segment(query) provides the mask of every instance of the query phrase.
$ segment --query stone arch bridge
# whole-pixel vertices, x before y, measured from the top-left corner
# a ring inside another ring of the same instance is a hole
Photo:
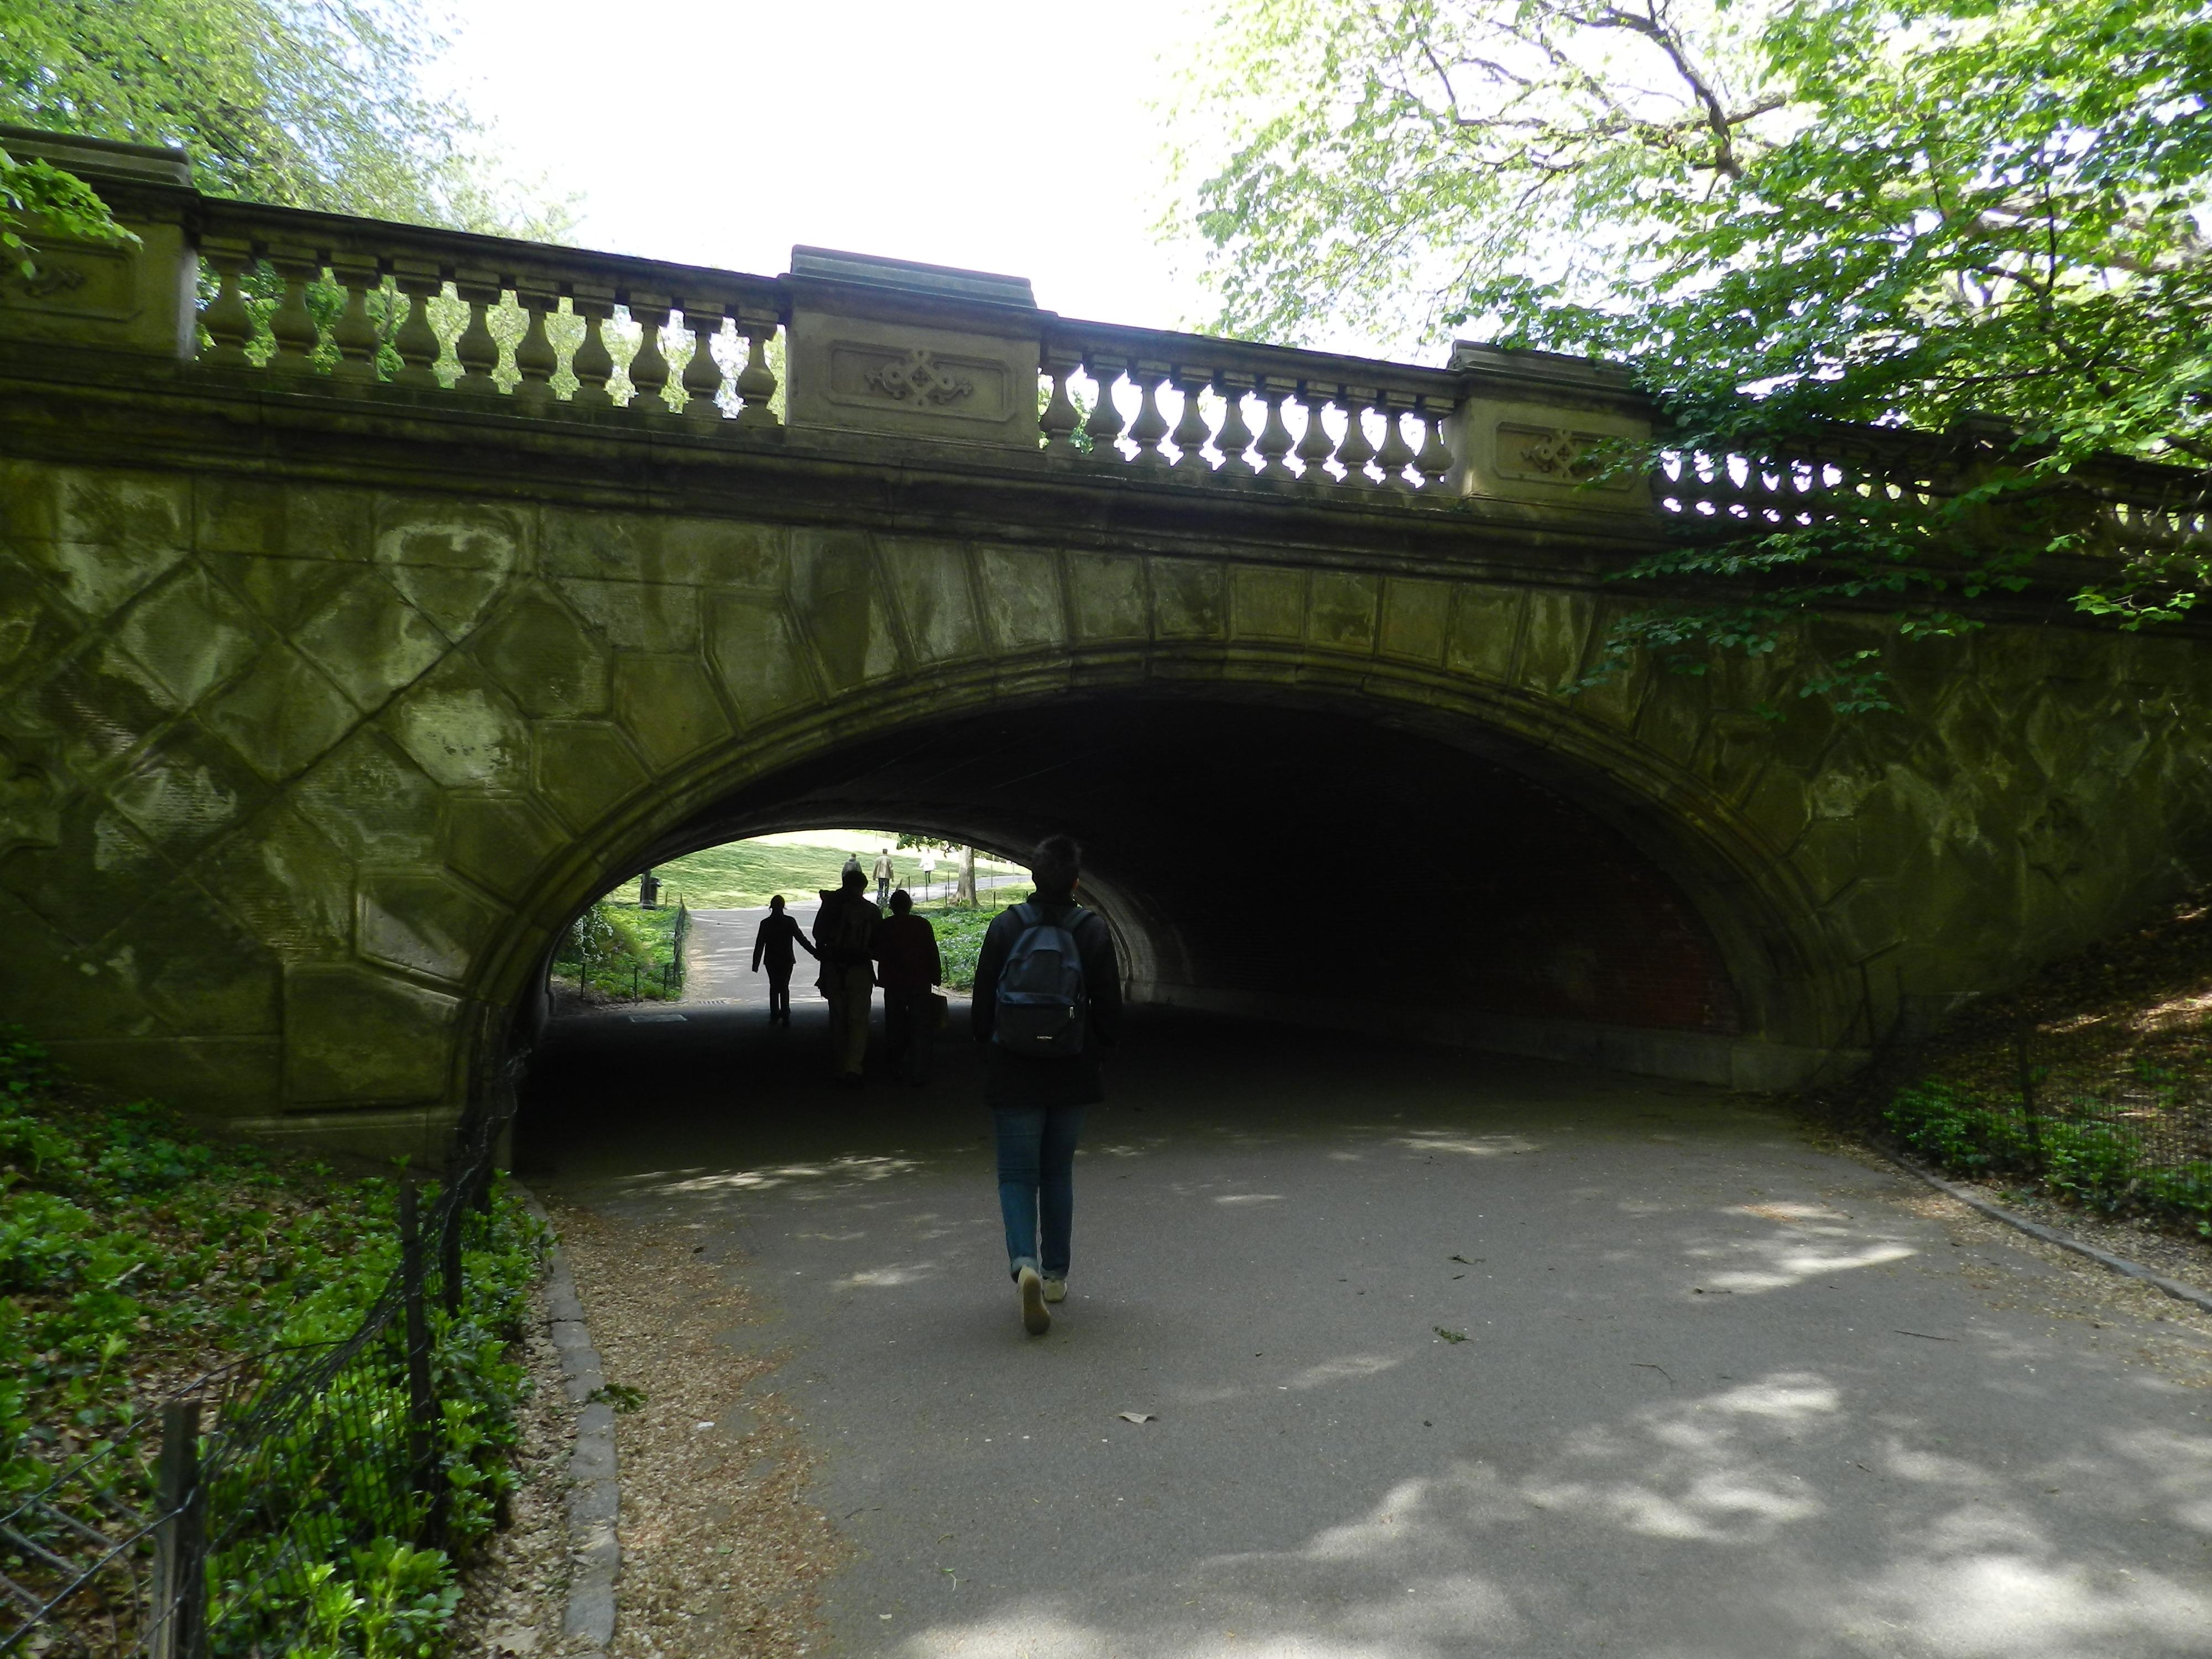
[[[136,248],[62,246],[0,292],[0,1005],[86,1077],[279,1133],[386,1151],[435,1139],[533,1007],[552,942],[588,900],[641,866],[734,836],[834,821],[896,823],[1010,849],[1062,827],[1084,836],[1139,999],[1339,1024],[1759,1087],[1850,1064],[1912,1009],[2001,985],[2129,919],[2205,868],[2212,661],[2196,636],[2137,637],[2008,617],[1905,669],[1902,715],[1839,723],[1808,703],[1767,718],[1765,671],[1630,678],[1570,697],[1619,599],[1603,580],[1687,515],[1753,521],[1794,510],[1789,486],[1695,462],[1645,487],[1589,485],[1575,465],[1595,442],[1649,429],[1633,393],[1595,365],[1468,346],[1431,369],[1058,319],[1016,281],[800,250],[785,277],[757,278],[203,198],[175,152],[10,135],[90,176],[141,236]]]

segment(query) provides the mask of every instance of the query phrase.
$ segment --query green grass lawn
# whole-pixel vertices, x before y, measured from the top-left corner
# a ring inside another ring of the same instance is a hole
[[[976,962],[984,933],[1002,907],[987,898],[980,909],[956,908],[942,904],[916,905],[915,913],[927,917],[934,927],[943,965],[945,988],[963,991],[972,991]]]
[[[733,842],[694,853],[657,867],[665,902],[672,905],[678,896],[692,908],[754,908],[765,905],[772,896],[781,894],[791,902],[801,902],[837,884],[847,854],[844,847],[825,844],[776,844],[755,841]],[[921,873],[917,849],[893,850],[899,885],[919,890]],[[957,858],[939,853],[936,884],[945,888],[957,878]],[[978,875],[1018,873],[1017,867],[977,857]],[[875,854],[872,851],[860,854],[863,868],[872,868]],[[634,902],[636,884],[630,882],[619,891]]]

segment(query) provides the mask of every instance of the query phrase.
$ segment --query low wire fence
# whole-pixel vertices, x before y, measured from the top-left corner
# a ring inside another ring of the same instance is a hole
[[[2022,1018],[1975,1029],[1929,1076],[1898,1091],[1887,1115],[1889,1125],[1912,1148],[1955,1170],[2029,1176],[2076,1200],[2109,1210],[2144,1210],[2190,1222],[2212,1236],[2212,997],[2179,999],[2154,1007],[2045,1020]]]
[[[489,1504],[480,1465],[456,1446],[447,1405],[459,1406],[455,1346],[483,1337],[464,1318],[464,1245],[487,1235],[496,1152],[513,1112],[511,1071],[489,1109],[471,1114],[455,1154],[427,1202],[412,1177],[398,1188],[398,1265],[352,1332],[338,1340],[289,1346],[239,1361],[179,1391],[111,1443],[70,1465],[0,1514],[0,1588],[11,1622],[0,1620],[0,1656],[33,1659],[318,1659],[415,1652],[453,1604],[443,1555],[460,1510],[479,1532]]]
[[[578,991],[617,1000],[675,1000],[683,994],[686,977],[685,945],[693,924],[687,906],[678,898],[672,913],[660,907],[633,915],[625,909],[619,923],[603,904],[594,904],[576,920],[554,953],[551,969],[555,978],[573,981]],[[665,943],[659,939],[656,912],[669,918]]]

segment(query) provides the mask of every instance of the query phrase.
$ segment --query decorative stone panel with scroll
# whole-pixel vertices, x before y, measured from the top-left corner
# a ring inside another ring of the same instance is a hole
[[[794,251],[787,392],[790,425],[1036,452],[1038,443],[1036,391],[1042,323],[1025,281],[801,247]]]

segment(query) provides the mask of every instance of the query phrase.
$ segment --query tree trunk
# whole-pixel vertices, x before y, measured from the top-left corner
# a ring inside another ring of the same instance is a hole
[[[961,848],[961,860],[955,900],[956,903],[972,908],[977,904],[975,879],[975,853],[972,846]]]

